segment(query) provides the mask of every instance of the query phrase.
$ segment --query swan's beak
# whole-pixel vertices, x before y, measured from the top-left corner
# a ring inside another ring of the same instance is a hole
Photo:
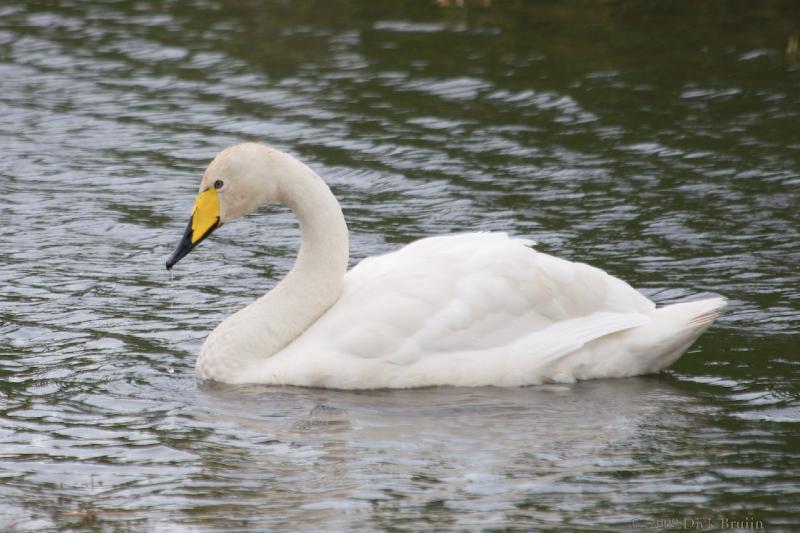
[[[218,194],[215,188],[211,187],[200,193],[196,200],[190,220],[182,237],[173,253],[166,261],[166,268],[169,270],[217,228],[221,225],[220,220],[220,211]]]

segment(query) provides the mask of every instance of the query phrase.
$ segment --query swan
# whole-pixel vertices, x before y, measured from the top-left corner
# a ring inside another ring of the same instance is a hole
[[[348,271],[348,230],[340,206],[325,182],[310,168],[285,152],[259,143],[243,143],[226,148],[213,159],[203,175],[188,227],[166,264],[168,270],[219,227],[272,202],[289,206],[300,223],[301,243],[294,267],[273,289],[221,322],[206,338],[195,365],[199,379],[236,384],[251,383],[349,389],[404,388],[431,386],[519,386],[600,378],[621,378],[660,371],[676,361],[713,321],[727,302],[722,296],[659,307],[623,281],[587,264],[571,262],[536,251],[533,242],[497,232],[476,232],[424,238],[388,254],[367,258]]]

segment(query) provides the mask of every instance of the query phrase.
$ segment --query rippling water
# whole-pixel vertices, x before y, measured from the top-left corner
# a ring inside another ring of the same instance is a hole
[[[800,495],[800,342],[800,59],[796,51],[800,14],[797,2],[662,3],[404,2],[30,2],[7,0],[0,5],[0,430],[0,530],[197,530],[447,528],[653,529],[721,520],[759,520],[772,531],[797,526]],[[290,213],[277,208],[221,229],[169,277],[163,263],[181,233],[203,167],[218,149],[241,140],[263,140],[297,154],[328,180],[343,205],[351,229],[353,262],[423,236],[470,229],[505,230],[539,240],[542,251],[604,267],[662,303],[702,292],[722,293],[732,303],[717,323],[673,369],[658,376],[552,387],[343,392],[292,388],[200,386],[192,374],[195,353],[214,324],[270,287],[291,267],[298,239]]]

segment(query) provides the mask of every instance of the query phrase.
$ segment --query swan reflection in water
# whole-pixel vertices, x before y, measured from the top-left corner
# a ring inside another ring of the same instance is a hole
[[[202,384],[198,396],[197,416],[217,429],[211,437],[217,444],[201,448],[203,470],[197,477],[208,480],[241,479],[243,469],[253,485],[232,487],[250,504],[282,507],[287,524],[322,519],[334,521],[343,508],[354,513],[388,505],[412,510],[430,501],[469,503],[490,510],[530,504],[554,494],[586,491],[574,477],[609,476],[632,462],[632,447],[641,431],[654,423],[685,426],[683,405],[691,404],[683,393],[650,377],[622,380],[597,380],[573,384],[518,388],[426,388],[410,390],[353,391],[247,385]],[[405,494],[401,502],[395,501],[396,494]]]

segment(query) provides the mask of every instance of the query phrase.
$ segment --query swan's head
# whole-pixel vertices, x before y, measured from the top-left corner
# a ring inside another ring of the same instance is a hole
[[[261,144],[253,143],[244,143],[227,148],[218,154],[210,164],[203,175],[189,223],[177,247],[166,263],[166,268],[170,269],[216,229],[221,226],[253,211],[262,205],[280,200],[283,181],[291,178],[291,174],[298,171],[297,166],[305,167],[289,155]]]

